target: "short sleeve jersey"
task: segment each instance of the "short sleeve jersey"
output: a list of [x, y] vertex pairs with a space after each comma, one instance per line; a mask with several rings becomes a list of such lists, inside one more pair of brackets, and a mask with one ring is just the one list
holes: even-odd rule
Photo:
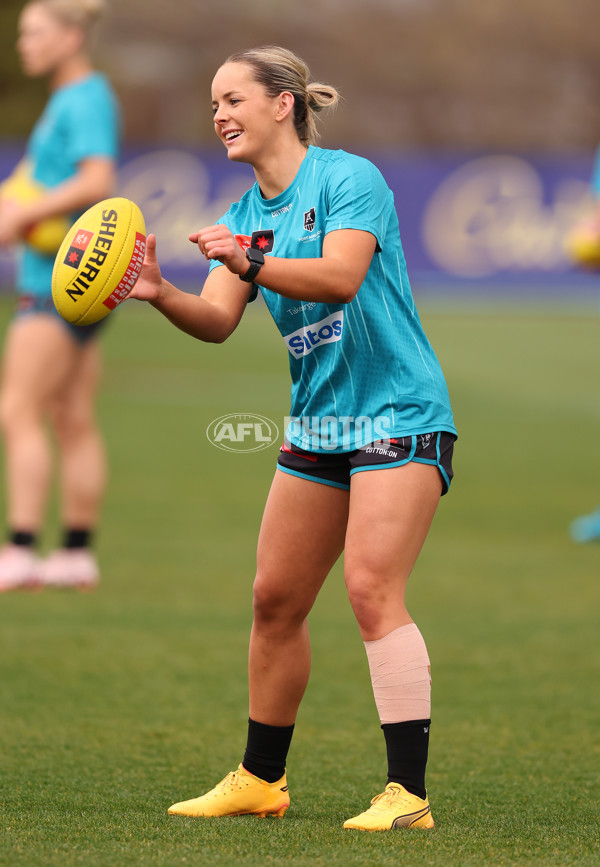
[[423, 330], [410, 288], [392, 193], [378, 169], [366, 159], [338, 150], [328, 150], [310, 146], [293, 183], [276, 198], [264, 199], [256, 183], [219, 221], [229, 227], [243, 247], [253, 246], [272, 256], [298, 259], [321, 257], [327, 233], [351, 228], [371, 233], [376, 238], [376, 250], [364, 282], [349, 304], [293, 300], [260, 286], [261, 292], [288, 350], [292, 382], [290, 423], [286, 435], [293, 444], [310, 451], [351, 451], [376, 440], [444, 430], [456, 434], [447, 388], [440, 365]]
[[592, 193], [595, 198], [600, 198], [600, 146], [596, 151], [591, 180], [591, 189]]
[[[102, 74], [95, 72], [82, 79], [64, 86], [53, 92], [32, 132], [27, 145], [26, 156], [32, 167], [33, 178], [48, 187], [56, 186], [76, 174], [80, 161], [93, 157], [108, 157], [114, 159], [118, 158], [120, 116], [117, 102], [109, 83]], [[50, 295], [54, 257], [41, 254], [26, 244], [22, 248], [17, 275], [17, 287], [20, 292], [38, 295]], [[74, 221], [79, 214], [73, 214]]]

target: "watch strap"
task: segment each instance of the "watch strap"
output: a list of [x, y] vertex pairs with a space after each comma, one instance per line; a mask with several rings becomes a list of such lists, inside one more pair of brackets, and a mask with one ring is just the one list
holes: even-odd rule
[[264, 263], [264, 254], [259, 250], [252, 248], [248, 248], [245, 253], [246, 257], [250, 264], [248, 269], [244, 275], [240, 274], [239, 277], [242, 281], [252, 283], [256, 277], [261, 268]]
[[248, 270], [243, 274], [239, 274], [239, 279], [245, 282], [252, 283], [263, 265], [260, 263], [250, 262]]

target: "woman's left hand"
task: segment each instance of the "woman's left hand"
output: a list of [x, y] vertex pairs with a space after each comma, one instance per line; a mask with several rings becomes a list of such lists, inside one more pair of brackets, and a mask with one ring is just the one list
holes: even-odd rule
[[248, 261], [239, 243], [229, 229], [224, 225], [214, 225], [202, 229], [195, 233], [190, 234], [189, 240], [197, 244], [200, 251], [208, 260], [215, 259], [221, 262], [233, 273], [238, 275], [246, 272], [249, 266]]

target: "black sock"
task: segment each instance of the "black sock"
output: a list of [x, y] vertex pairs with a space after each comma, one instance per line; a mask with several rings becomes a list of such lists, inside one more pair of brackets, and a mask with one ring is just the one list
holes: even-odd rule
[[20, 531], [9, 531], [9, 540], [11, 544], [22, 547], [34, 548], [37, 538], [35, 533]]
[[248, 719], [248, 739], [243, 761], [244, 768], [252, 774], [269, 783], [277, 782], [283, 775], [285, 771], [286, 760], [294, 729], [294, 725], [281, 727], [262, 724]]
[[92, 532], [88, 529], [77, 529], [69, 528], [65, 530], [63, 541], [63, 547], [67, 549], [86, 548], [90, 546]]
[[426, 797], [425, 780], [425, 772], [428, 754], [430, 719], [381, 725], [386, 741], [388, 764], [388, 782], [395, 782], [401, 784], [405, 789], [423, 799]]

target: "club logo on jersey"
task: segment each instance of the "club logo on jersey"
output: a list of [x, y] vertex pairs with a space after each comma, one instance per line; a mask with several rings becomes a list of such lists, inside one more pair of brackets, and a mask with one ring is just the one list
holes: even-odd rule
[[274, 246], [274, 234], [273, 230], [263, 230], [254, 232], [251, 236], [239, 234], [234, 236], [241, 249], [245, 252], [251, 247], [259, 250], [264, 253], [268, 253], [272, 251]]
[[306, 231], [312, 232], [315, 227], [316, 216], [314, 206], [310, 210], [304, 213], [304, 227]]
[[251, 237], [246, 235], [235, 234], [235, 239], [241, 248], [243, 252], [250, 248], [251, 244]]
[[340, 340], [342, 336], [344, 320], [344, 311], [340, 310], [317, 322], [303, 327], [285, 336], [284, 340], [291, 355], [295, 358], [304, 357], [323, 344], [336, 342]]
[[80, 230], [75, 237], [72, 244], [67, 252], [63, 263], [77, 270], [79, 267], [84, 254], [94, 234], [93, 232], [86, 230]]
[[251, 247], [259, 250], [263, 253], [268, 253], [273, 250], [274, 242], [274, 234], [273, 230], [261, 230], [263, 231], [253, 232], [251, 238]]

